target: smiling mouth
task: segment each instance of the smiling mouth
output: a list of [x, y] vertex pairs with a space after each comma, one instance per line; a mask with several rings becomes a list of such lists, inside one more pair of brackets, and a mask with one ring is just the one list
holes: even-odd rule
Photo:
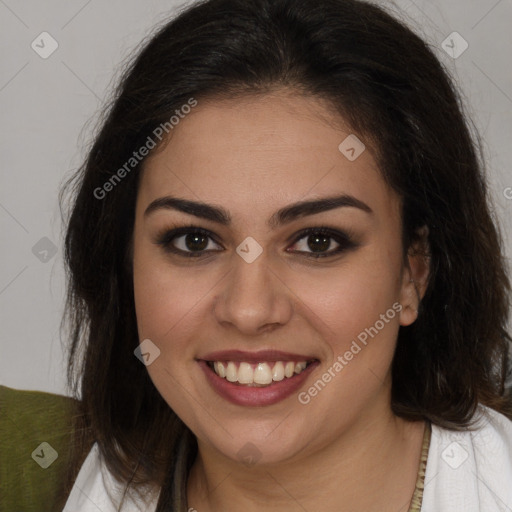
[[267, 387], [277, 382], [292, 378], [297, 375], [303, 372], [308, 366], [316, 361], [316, 359], [308, 361], [277, 361], [253, 363], [238, 361], [206, 361], [207, 366], [218, 376], [234, 384], [249, 387]]

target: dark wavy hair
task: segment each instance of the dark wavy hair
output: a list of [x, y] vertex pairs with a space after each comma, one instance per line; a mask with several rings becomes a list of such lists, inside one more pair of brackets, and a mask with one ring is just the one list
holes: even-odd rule
[[126, 69], [83, 166], [64, 189], [73, 195], [65, 243], [69, 282], [65, 325], [70, 326], [68, 378], [71, 392], [81, 400], [69, 486], [83, 460], [84, 432], [97, 442], [112, 474], [136, 488], [148, 482], [162, 487], [157, 510], [186, 510], [186, 478], [197, 452], [196, 438], [164, 401], [132, 351], [139, 345], [132, 280], [131, 247], [138, 179], [144, 158], [101, 200], [93, 192], [113, 177], [154, 130], [192, 97], [198, 100], [236, 98], [284, 89], [327, 100], [358, 136], [373, 146], [382, 175], [402, 200], [404, 258], [421, 226], [428, 226], [429, 283], [415, 324], [400, 328], [392, 369], [392, 409], [396, 415], [411, 420], [424, 419], [451, 430], [469, 426], [479, 402], [512, 418], [511, 398], [505, 386], [511, 338], [507, 331], [510, 290], [497, 223], [491, 213], [478, 136], [465, 115], [462, 101], [446, 70], [426, 43], [392, 15], [371, 3], [353, 0], [205, 0], [186, 7], [153, 34]]

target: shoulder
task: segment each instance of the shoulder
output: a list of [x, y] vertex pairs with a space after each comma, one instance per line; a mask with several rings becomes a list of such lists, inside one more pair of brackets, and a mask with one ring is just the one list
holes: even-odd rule
[[485, 406], [479, 406], [475, 418], [475, 423], [473, 427], [457, 432], [432, 425], [432, 434], [426, 469], [422, 512], [479, 512], [484, 510], [488, 512], [499, 512], [512, 509], [512, 421], [503, 415]]
[[[95, 443], [92, 448], [82, 466], [66, 503], [63, 512], [74, 512], [78, 509], [82, 512], [96, 512], [100, 510], [104, 512], [118, 512], [126, 486], [115, 479], [106, 466], [97, 443]], [[156, 508], [158, 494], [149, 490], [143, 493], [144, 497], [128, 489], [121, 510], [123, 512], [153, 512]]]
[[22, 390], [0, 385], [0, 510], [7, 510], [36, 510], [42, 502], [47, 506], [47, 510], [61, 509], [65, 500], [71, 441], [73, 434], [73, 419], [77, 412], [79, 403], [71, 397], [37, 390]]

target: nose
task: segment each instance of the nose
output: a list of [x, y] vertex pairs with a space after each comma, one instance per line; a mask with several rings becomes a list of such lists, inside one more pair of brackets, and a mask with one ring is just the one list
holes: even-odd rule
[[233, 255], [233, 264], [232, 268], [223, 281], [218, 294], [214, 299], [214, 313], [218, 322], [225, 327], [235, 329], [241, 333], [248, 336], [256, 335], [271, 331], [289, 322], [293, 312], [293, 294], [286, 286], [282, 279], [270, 266], [264, 251], [255, 261], [248, 263], [236, 254]]

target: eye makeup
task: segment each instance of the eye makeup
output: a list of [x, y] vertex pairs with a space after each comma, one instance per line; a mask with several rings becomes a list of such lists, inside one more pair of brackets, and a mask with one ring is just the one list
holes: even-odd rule
[[[215, 252], [220, 252], [224, 250], [216, 235], [210, 231], [195, 225], [191, 224], [185, 226], [162, 229], [155, 237], [154, 243], [162, 248], [166, 253], [185, 258], [198, 258], [209, 256]], [[356, 249], [360, 244], [355, 241], [355, 236], [350, 232], [325, 226], [309, 227], [298, 232], [291, 239], [291, 247], [306, 238], [308, 249], [316, 244], [320, 251], [292, 250], [288, 248], [286, 252], [300, 255], [306, 258], [318, 259], [323, 258], [329, 258], [340, 255], [342, 253]], [[207, 249], [211, 245], [215, 245], [222, 248]], [[181, 239], [182, 248], [177, 247], [177, 242]], [[326, 250], [332, 246], [333, 242], [338, 245], [333, 249]], [[196, 245], [196, 250], [190, 247]]]

